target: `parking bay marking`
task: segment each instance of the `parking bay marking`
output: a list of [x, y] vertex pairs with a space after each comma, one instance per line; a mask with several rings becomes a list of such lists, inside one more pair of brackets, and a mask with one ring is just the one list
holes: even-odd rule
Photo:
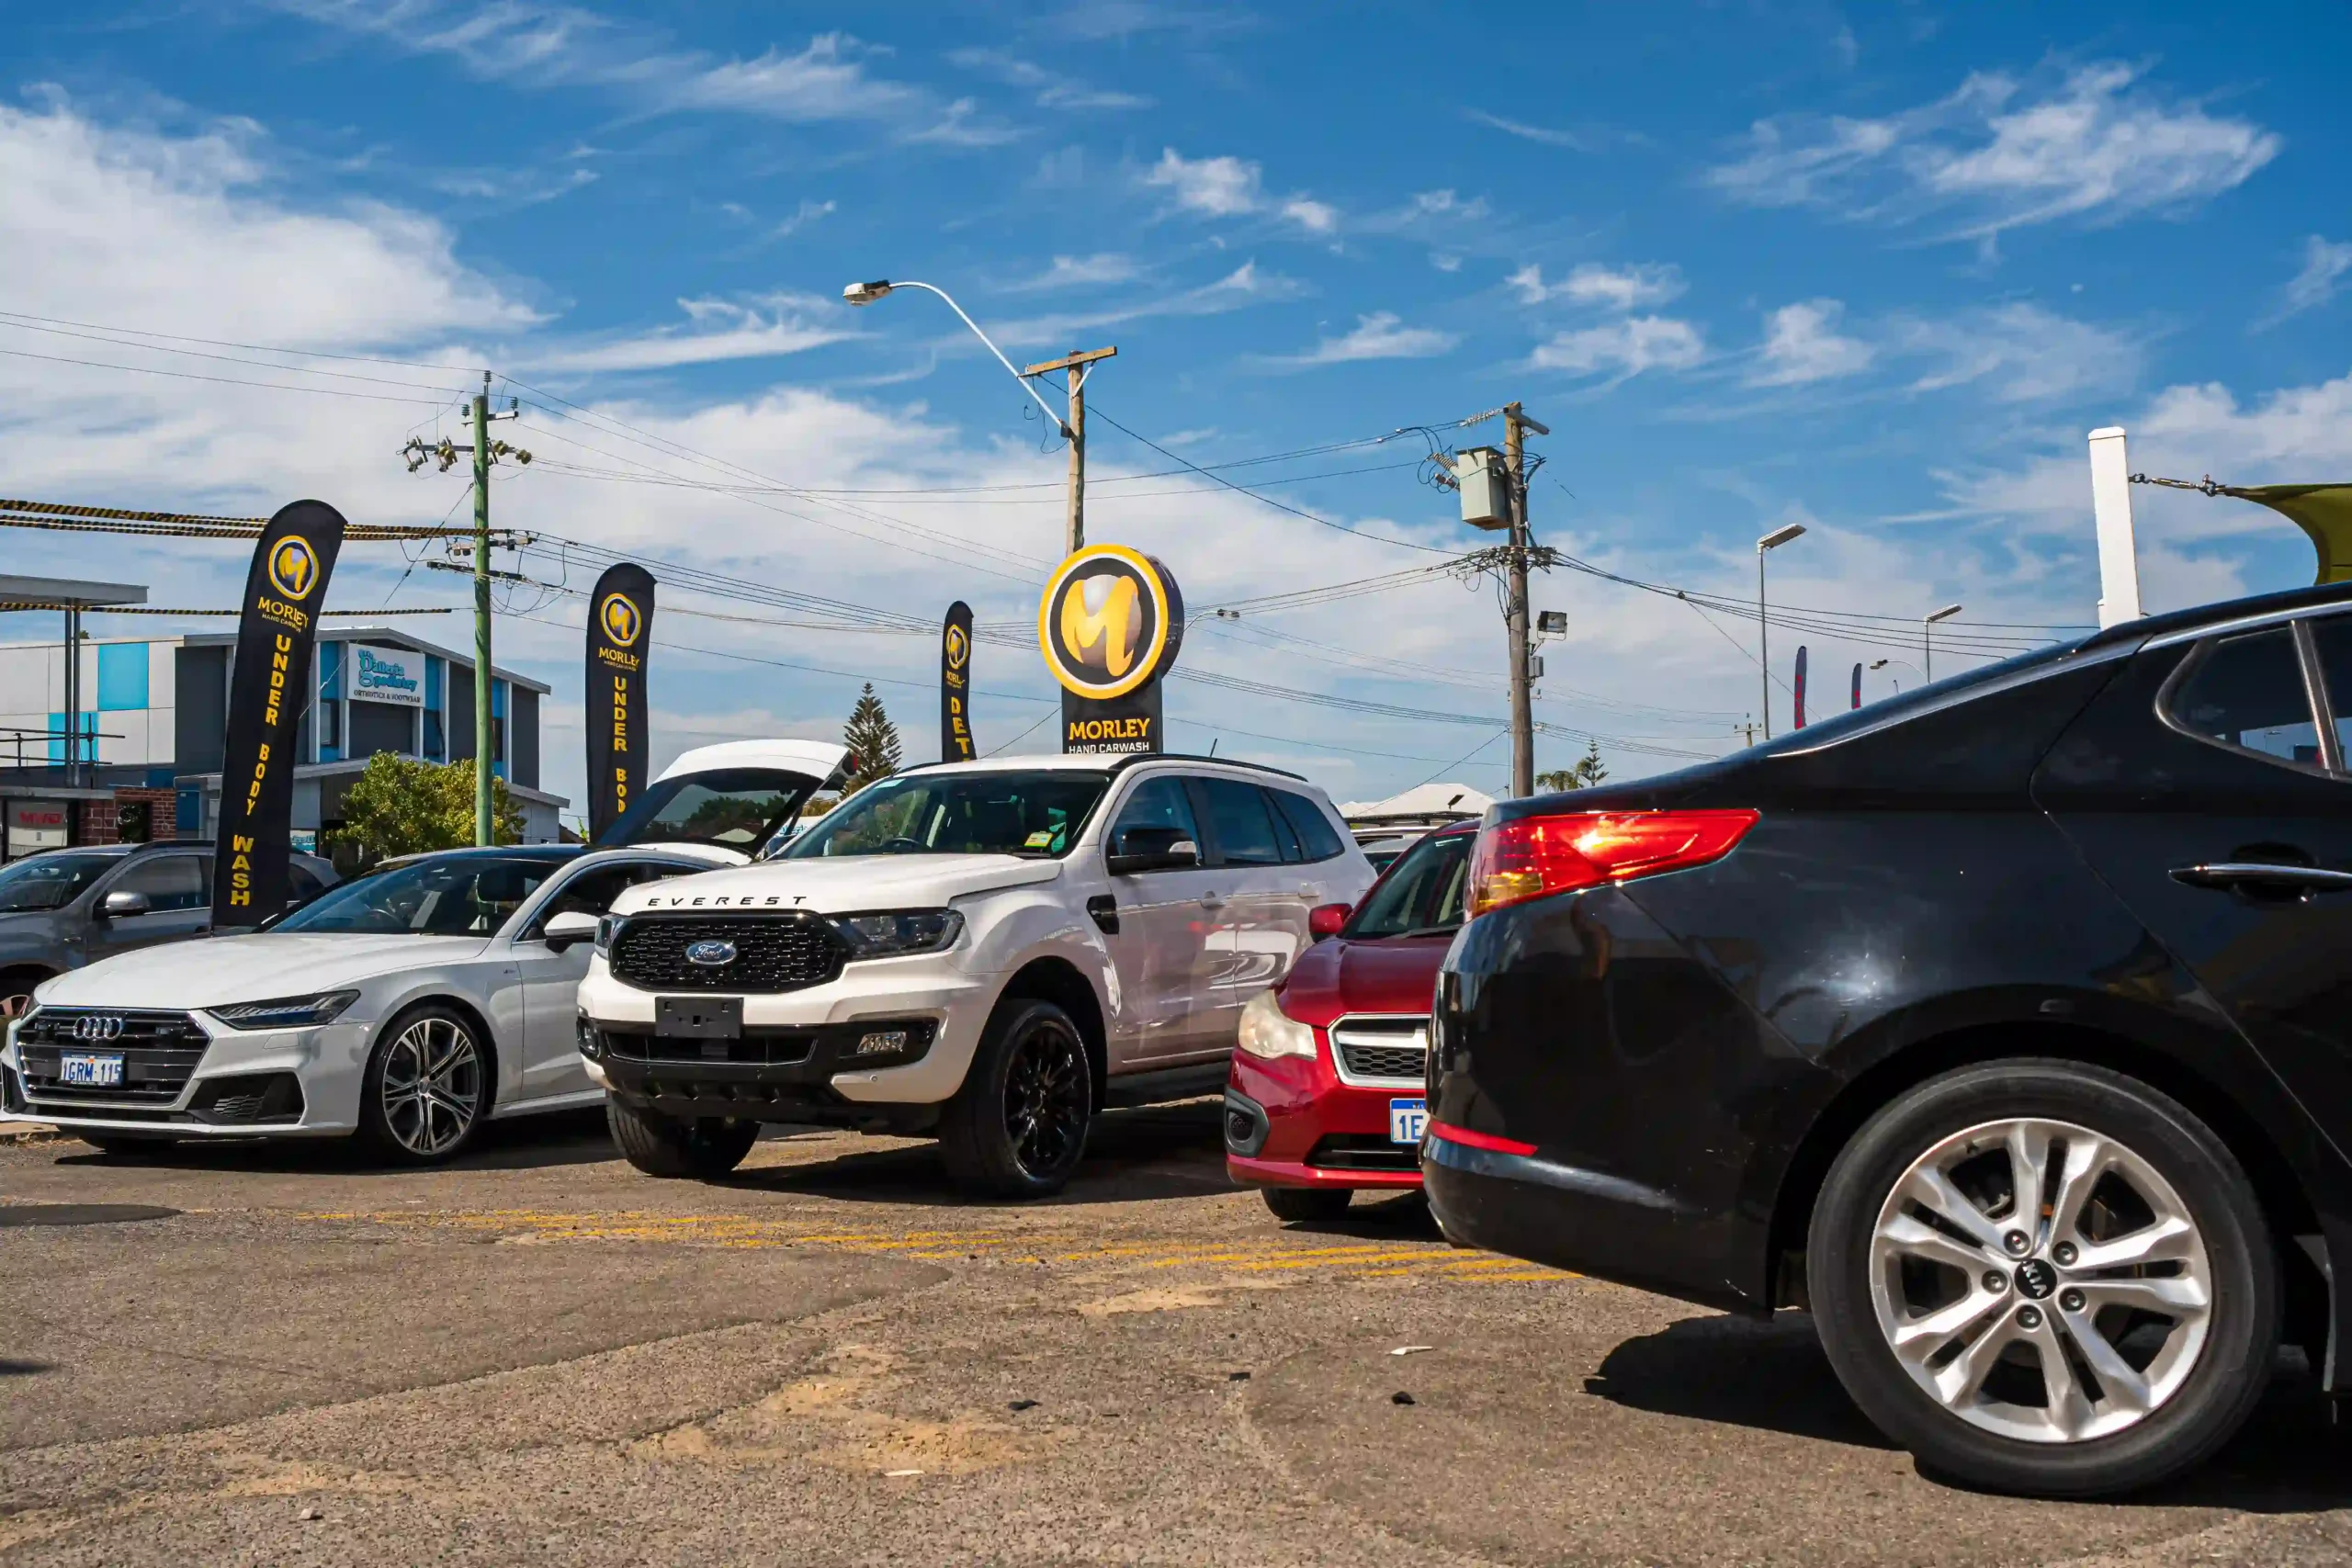
[[1085, 1247], [1081, 1234], [986, 1230], [965, 1233], [933, 1230], [899, 1233], [829, 1229], [797, 1230], [786, 1223], [737, 1215], [583, 1214], [526, 1211], [401, 1212], [318, 1212], [300, 1216], [310, 1220], [500, 1232], [509, 1238], [542, 1241], [648, 1241], [752, 1248], [819, 1246], [927, 1259], [954, 1260], [984, 1253], [1001, 1260], [1040, 1264], [1097, 1262], [1154, 1269], [1228, 1265], [1248, 1272], [1321, 1269], [1338, 1277], [1367, 1280], [1424, 1274], [1472, 1282], [1563, 1281], [1576, 1277], [1494, 1255], [1459, 1250], [1435, 1243], [1418, 1246], [1375, 1241], [1319, 1247], [1289, 1247], [1274, 1237], [1245, 1244], [1163, 1241]]

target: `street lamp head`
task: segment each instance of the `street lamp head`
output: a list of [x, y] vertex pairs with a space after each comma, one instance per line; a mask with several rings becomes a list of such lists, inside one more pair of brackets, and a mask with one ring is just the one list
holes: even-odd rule
[[1962, 604], [1952, 604], [1930, 613], [1923, 618], [1926, 623], [1930, 624], [1941, 621], [1961, 613], [1963, 607]]
[[855, 282], [843, 288], [842, 298], [846, 303], [853, 306], [864, 306], [874, 302], [892, 292], [894, 285], [887, 279], [864, 282]]
[[1792, 541], [1807, 532], [1806, 525], [1792, 524], [1765, 536], [1757, 541], [1758, 554]]

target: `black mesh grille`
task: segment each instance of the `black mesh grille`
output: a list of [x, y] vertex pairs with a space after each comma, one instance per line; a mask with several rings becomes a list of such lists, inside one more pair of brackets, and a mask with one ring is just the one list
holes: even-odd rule
[[1340, 1048], [1344, 1063], [1351, 1074], [1360, 1077], [1419, 1080], [1423, 1077], [1426, 1055], [1419, 1046], [1372, 1045], [1342, 1043]]
[[[808, 918], [732, 919], [723, 918], [640, 918], [624, 922], [615, 937], [608, 963], [615, 979], [641, 990], [765, 993], [788, 991], [827, 983], [839, 976], [845, 955], [842, 944], [826, 925]], [[686, 957], [689, 947], [707, 941], [732, 943], [736, 956], [723, 964], [697, 964]]]
[[1419, 1168], [1419, 1147], [1415, 1145], [1396, 1145], [1376, 1134], [1327, 1134], [1309, 1152], [1304, 1163], [1312, 1168], [1340, 1170], [1385, 1171], [1412, 1171]]
[[[22, 1090], [29, 1100], [89, 1105], [168, 1107], [176, 1101], [209, 1044], [208, 1037], [187, 1013], [45, 1008], [25, 1021], [17, 1040], [23, 1066]], [[62, 1082], [62, 1057], [67, 1055], [121, 1055], [124, 1059], [123, 1081], [119, 1085], [96, 1086]]]

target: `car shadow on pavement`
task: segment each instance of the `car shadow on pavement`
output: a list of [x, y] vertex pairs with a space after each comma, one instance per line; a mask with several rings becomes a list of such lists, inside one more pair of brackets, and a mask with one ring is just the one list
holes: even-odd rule
[[329, 1172], [340, 1174], [413, 1173], [422, 1168], [451, 1171], [541, 1168], [618, 1159], [601, 1107], [485, 1122], [469, 1149], [445, 1165], [423, 1168], [387, 1160], [357, 1138], [290, 1138], [276, 1140], [187, 1140], [134, 1152], [110, 1154], [63, 1144], [57, 1162], [61, 1165], [234, 1171], [271, 1174]]
[[[1889, 1450], [1894, 1447], [1849, 1399], [1820, 1348], [1809, 1315], [1786, 1311], [1766, 1320], [1729, 1316], [1694, 1316], [1616, 1346], [1585, 1383], [1586, 1392], [1635, 1410], [1776, 1431], [1842, 1445]], [[2328, 1427], [2326, 1406], [2298, 1352], [2288, 1352], [2263, 1403], [2234, 1439], [2207, 1466], [2143, 1497], [2109, 1500], [2174, 1506], [2200, 1506], [2261, 1513], [2321, 1511], [2352, 1505], [2352, 1437]]]
[[[1012, 1204], [1036, 1209], [1198, 1197], [1234, 1190], [1224, 1171], [1220, 1101], [1207, 1100], [1103, 1112], [1090, 1129], [1085, 1159], [1068, 1187], [1055, 1197]], [[865, 1201], [917, 1205], [995, 1206], [1002, 1201], [960, 1193], [949, 1179], [933, 1143], [846, 1153], [829, 1159], [751, 1167], [717, 1184], [759, 1191], [848, 1198]]]

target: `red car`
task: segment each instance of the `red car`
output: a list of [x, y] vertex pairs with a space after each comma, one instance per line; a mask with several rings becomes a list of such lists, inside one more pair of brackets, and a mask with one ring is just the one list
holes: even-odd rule
[[1437, 974], [1464, 914], [1464, 878], [1477, 824], [1470, 822], [1427, 835], [1398, 858], [1353, 908], [1330, 905], [1312, 912], [1317, 942], [1299, 957], [1285, 982], [1255, 998], [1243, 1012], [1223, 1105], [1228, 1173], [1237, 1183], [1261, 1189], [1270, 1210], [1283, 1221], [1329, 1220], [1343, 1215], [1355, 1190], [1419, 1190], [1421, 1182], [1418, 1148], [1426, 1119], [1425, 1079], [1429, 1019]]

